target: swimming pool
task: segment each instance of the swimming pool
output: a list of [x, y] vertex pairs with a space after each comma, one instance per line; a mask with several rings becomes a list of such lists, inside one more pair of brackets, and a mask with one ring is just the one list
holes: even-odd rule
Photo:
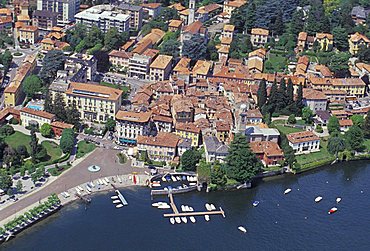
[[43, 107], [44, 108], [42, 104], [30, 104], [30, 102], [27, 106], [28, 108], [41, 111], [42, 109], [43, 111]]

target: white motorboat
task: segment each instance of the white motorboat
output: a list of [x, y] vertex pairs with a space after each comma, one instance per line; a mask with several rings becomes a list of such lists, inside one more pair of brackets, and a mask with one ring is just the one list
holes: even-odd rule
[[193, 207], [189, 207], [189, 212], [193, 212], [194, 211]]
[[336, 202], [339, 203], [340, 203], [342, 199], [343, 198], [339, 197], [337, 199], [336, 197]]
[[320, 196], [319, 196], [315, 198], [315, 202], [317, 203], [320, 202], [323, 198]]
[[92, 192], [91, 188], [87, 185], [86, 188], [88, 192]]
[[216, 210], [216, 206], [215, 208], [214, 204], [210, 204], [211, 210]]
[[159, 187], [162, 186], [158, 183], [152, 183], [152, 187]]
[[186, 176], [187, 181], [190, 181], [190, 176]]
[[123, 204], [118, 204], [117, 203], [116, 208], [120, 208], [123, 207]]
[[70, 194], [68, 192], [65, 192], [65, 195], [68, 197], [66, 198], [70, 197]]
[[186, 207], [183, 205], [181, 205], [181, 211], [186, 212]]
[[285, 194], [287, 194], [291, 192], [293, 190], [289, 188], [285, 190], [284, 193]]
[[212, 210], [211, 206], [207, 203], [206, 202], [205, 207], [208, 211], [211, 211]]
[[111, 196], [111, 199], [118, 199], [118, 196]]
[[164, 175], [162, 178], [163, 183], [164, 182], [166, 182], [166, 179]]
[[175, 224], [175, 219], [174, 218], [170, 218], [170, 222], [171, 224]]
[[196, 221], [196, 220], [194, 216], [190, 216], [189, 218], [192, 223], [195, 223]]
[[185, 223], [187, 223], [188, 222], [186, 217], [181, 217], [181, 220]]
[[245, 227], [241, 226], [238, 227], [238, 228], [241, 232], [246, 233], [247, 231]]
[[192, 182], [190, 182], [189, 184], [190, 186], [194, 186], [198, 183]]
[[120, 176], [117, 176], [117, 178], [120, 184], [121, 182], [122, 184], [122, 180]]
[[77, 186], [75, 189], [78, 195], [79, 194], [80, 196], [81, 193], [79, 189], [78, 188]]
[[121, 203], [121, 200], [114, 200], [113, 203], [116, 204]]
[[170, 209], [171, 208], [170, 205], [166, 204], [160, 204], [158, 207], [158, 209]]
[[209, 221], [210, 219], [209, 215], [206, 215], [204, 216], [206, 221]]
[[108, 186], [108, 182], [104, 179], [102, 180], [104, 185], [107, 186]]
[[180, 176], [176, 176], [177, 181], [180, 181], [181, 179], [181, 177]]
[[171, 176], [172, 181], [175, 182], [178, 180], [173, 176]]
[[110, 183], [109, 179], [106, 177], [103, 179], [108, 183]]
[[175, 222], [179, 224], [181, 223], [181, 221], [180, 217], [175, 217]]
[[154, 207], [158, 207], [160, 205], [157, 201], [157, 203], [152, 203], [153, 208]]
[[185, 205], [185, 210], [186, 212], [190, 212], [190, 207], [187, 205]]
[[338, 209], [335, 207], [331, 208], [328, 212], [328, 214], [332, 214], [336, 212]]
[[98, 183], [101, 185], [103, 185], [104, 184], [102, 180], [103, 179], [98, 179]]
[[84, 189], [80, 186], [76, 187], [81, 191], [84, 191]]
[[93, 181], [92, 181], [88, 183], [90, 184], [89, 185], [93, 188], [95, 187], [95, 185]]

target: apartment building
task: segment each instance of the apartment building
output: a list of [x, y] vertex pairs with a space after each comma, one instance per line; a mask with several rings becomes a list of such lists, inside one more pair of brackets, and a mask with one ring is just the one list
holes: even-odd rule
[[320, 139], [317, 135], [310, 131], [302, 131], [304, 132], [300, 132], [292, 133], [288, 134], [287, 137], [289, 144], [293, 149], [295, 153], [295, 155], [304, 154], [320, 151]]
[[193, 123], [176, 123], [175, 128], [175, 134], [181, 137], [182, 138], [191, 140], [191, 144], [193, 147], [197, 147], [199, 146], [200, 134], [201, 130]]
[[128, 69], [130, 58], [134, 55], [130, 52], [123, 51], [113, 50], [108, 54], [109, 58], [109, 62], [112, 63], [110, 64], [119, 70], [121, 70]]
[[232, 1], [226, 0], [223, 3], [223, 12], [224, 12], [231, 16], [232, 12], [247, 3], [247, 1], [243, 0], [236, 0]]
[[260, 28], [253, 28], [251, 32], [251, 42], [254, 47], [262, 47], [267, 43], [269, 34], [269, 30]]
[[67, 106], [71, 107], [74, 102], [80, 114], [81, 119], [86, 121], [99, 122], [99, 123], [104, 122], [109, 118], [114, 119], [117, 112], [121, 106], [122, 95], [122, 91], [114, 88], [103, 86], [97, 84], [85, 83], [71, 82], [68, 88], [64, 94]]
[[370, 45], [370, 39], [363, 35], [357, 32], [354, 34], [350, 35], [350, 37], [348, 41], [349, 43], [349, 52], [353, 55], [357, 55], [360, 48], [363, 47], [369, 47]]
[[76, 20], [74, 19], [75, 14], [79, 11], [80, 4], [80, 0], [62, 0], [64, 1], [56, 0], [37, 0], [37, 10], [42, 11], [48, 11], [58, 13], [58, 24], [63, 25], [68, 24]]
[[246, 131], [245, 129], [245, 134], [248, 142], [252, 142], [267, 141], [276, 142], [277, 144], [280, 134], [278, 130], [274, 128], [263, 128], [256, 126], [247, 126]]
[[91, 27], [96, 26], [105, 34], [109, 29], [114, 27], [120, 32], [129, 32], [130, 15], [123, 14], [121, 10], [115, 10], [114, 6], [106, 5], [97, 5], [85, 10], [80, 12], [75, 15], [76, 23], [80, 23], [86, 25], [89, 30]]
[[150, 121], [152, 113], [150, 112], [139, 112], [125, 111], [119, 110], [115, 116], [116, 123], [115, 130], [115, 134], [117, 142], [121, 144], [135, 144], [136, 146], [138, 136], [148, 136], [150, 131]]
[[24, 26], [20, 28], [19, 28], [18, 32], [19, 38], [19, 42], [33, 45], [34, 44], [36, 43], [39, 37], [39, 32], [38, 27], [34, 26]]
[[166, 80], [169, 78], [172, 67], [172, 56], [164, 55], [158, 55], [158, 57], [151, 63], [150, 68], [150, 80], [153, 81], [161, 81]]
[[132, 57], [129, 60], [129, 70], [128, 75], [131, 77], [141, 79], [149, 79], [150, 65], [153, 61], [156, 56], [158, 55], [159, 51], [154, 49], [146, 49], [143, 54], [135, 53], [134, 53]]
[[328, 98], [327, 97], [323, 92], [316, 90], [308, 88], [304, 88], [303, 91], [303, 104], [308, 107], [315, 113], [318, 111], [325, 111], [327, 107]]
[[125, 14], [130, 16], [130, 21], [129, 23], [130, 29], [136, 30], [140, 30], [142, 26], [143, 20], [143, 12], [144, 14], [143, 7], [141, 6], [133, 5], [129, 3], [121, 3], [118, 5], [118, 9], [119, 9]]
[[55, 27], [57, 24], [58, 13], [46, 10], [35, 10], [32, 14], [32, 24], [37, 27], [41, 30], [44, 30], [51, 31], [53, 27]]
[[332, 50], [333, 46], [333, 35], [329, 33], [316, 33], [316, 41], [318, 44], [320, 48], [320, 50], [325, 51], [327, 51]]

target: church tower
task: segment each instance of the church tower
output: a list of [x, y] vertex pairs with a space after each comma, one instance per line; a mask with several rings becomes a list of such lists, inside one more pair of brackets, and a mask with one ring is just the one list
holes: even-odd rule
[[189, 0], [189, 9], [188, 24], [189, 25], [193, 23], [195, 18], [194, 15], [195, 17], [195, 0]]

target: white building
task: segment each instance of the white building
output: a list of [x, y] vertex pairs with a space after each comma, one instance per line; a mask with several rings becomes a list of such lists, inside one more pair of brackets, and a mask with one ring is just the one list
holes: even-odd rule
[[312, 152], [316, 152], [320, 151], [320, 139], [317, 135], [310, 131], [305, 131], [301, 132], [291, 133], [287, 135], [287, 138], [289, 142], [289, 145], [293, 148], [295, 155], [311, 153]]
[[145, 136], [149, 133], [150, 129], [150, 124], [151, 112], [137, 112], [125, 111], [119, 110], [115, 116], [116, 122], [116, 126], [115, 128], [117, 141], [121, 144], [137, 144], [137, 138], [140, 134]]
[[35, 127], [39, 128], [44, 124], [46, 123], [51, 124], [55, 117], [55, 115], [47, 112], [45, 111], [41, 111], [32, 109], [25, 107], [20, 110], [20, 119], [24, 127], [33, 126], [37, 126]]
[[54, 12], [58, 13], [58, 24], [63, 25], [67, 24], [74, 21], [75, 20], [74, 15], [79, 11], [80, 1], [81, 0], [37, 0], [37, 10], [42, 10]]
[[128, 32], [129, 30], [130, 16], [122, 13], [121, 11], [115, 11], [113, 6], [107, 5], [97, 5], [78, 13], [75, 15], [76, 23], [80, 23], [86, 25], [89, 30], [92, 26], [97, 26], [101, 31], [105, 33], [111, 28], [115, 27], [120, 32]]

